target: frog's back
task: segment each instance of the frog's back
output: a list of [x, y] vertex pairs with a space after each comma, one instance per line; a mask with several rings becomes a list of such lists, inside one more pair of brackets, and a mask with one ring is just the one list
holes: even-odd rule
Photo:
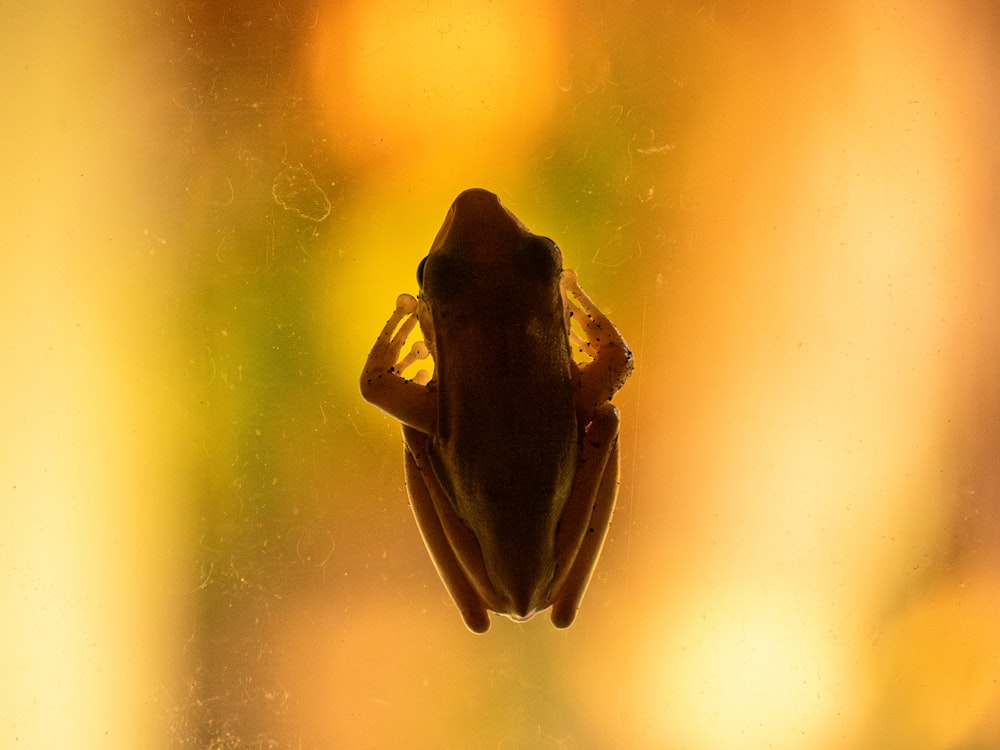
[[477, 495], [488, 505], [521, 510], [542, 494], [548, 503], [559, 503], [564, 474], [574, 474], [578, 437], [578, 428], [574, 406], [569, 345], [560, 315], [519, 319], [515, 311], [484, 333], [453, 334], [435, 359], [439, 404], [436, 448], [459, 476], [451, 477], [457, 495]]
[[580, 431], [574, 407], [569, 346], [560, 309], [546, 318], [519, 319], [515, 310], [482, 333], [461, 334], [462, 326], [454, 327], [445, 349], [437, 351], [435, 362], [439, 396], [439, 425], [430, 451], [439, 480], [459, 516], [476, 534], [491, 576], [516, 590], [523, 581], [522, 597], [535, 596], [538, 580], [552, 580], [556, 527], [570, 493], [578, 459]]

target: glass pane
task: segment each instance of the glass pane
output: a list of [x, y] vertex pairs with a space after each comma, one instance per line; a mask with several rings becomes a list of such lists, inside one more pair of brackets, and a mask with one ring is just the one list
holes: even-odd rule
[[[1000, 26], [989, 3], [787, 5], [783, 3], [345, 2], [4, 4], [6, 115], [3, 486], [0, 592], [5, 602], [1, 742], [5, 747], [336, 748], [985, 748], [1000, 745], [1000, 390], [1000, 213], [997, 209]], [[631, 345], [638, 367], [619, 395], [620, 492], [611, 530], [574, 625], [557, 630], [545, 612], [525, 624], [494, 615], [488, 634], [469, 633], [437, 574], [408, 508], [400, 425], [359, 396], [363, 362], [401, 293], [418, 294], [416, 274], [456, 194], [473, 185], [491, 189], [533, 231], [557, 241], [566, 264]], [[497, 318], [496, 336], [517, 360], [530, 334]], [[489, 409], [481, 389], [458, 385], [457, 403]], [[534, 298], [516, 288], [506, 305], [530, 315]], [[557, 410], [540, 405], [527, 429], [548, 427]]]

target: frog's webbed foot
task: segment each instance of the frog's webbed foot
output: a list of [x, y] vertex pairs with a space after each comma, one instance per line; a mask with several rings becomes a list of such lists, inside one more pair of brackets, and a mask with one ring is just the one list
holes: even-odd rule
[[420, 371], [413, 379], [404, 379], [402, 372], [413, 363], [426, 358], [431, 354], [423, 341], [416, 342], [405, 356], [401, 352], [418, 321], [416, 299], [408, 294], [401, 294], [397, 299], [395, 310], [385, 324], [367, 358], [360, 381], [361, 394], [365, 399], [401, 421], [421, 431], [430, 432], [437, 420], [437, 402], [432, 388], [426, 387], [430, 380], [430, 374], [425, 370]]
[[[393, 365], [393, 369], [395, 373], [401, 376], [406, 369], [415, 362], [424, 360], [430, 357], [430, 351], [425, 341], [420, 340], [413, 343], [408, 353]], [[426, 386], [429, 382], [431, 378], [430, 372], [426, 369], [422, 369], [413, 375], [412, 381], [420, 385]]]
[[567, 329], [571, 345], [586, 355], [589, 361], [577, 365], [577, 410], [587, 414], [612, 398], [632, 372], [634, 365], [632, 354], [625, 340], [614, 325], [585, 292], [580, 285], [575, 271], [565, 268], [560, 281], [560, 285], [567, 317]]

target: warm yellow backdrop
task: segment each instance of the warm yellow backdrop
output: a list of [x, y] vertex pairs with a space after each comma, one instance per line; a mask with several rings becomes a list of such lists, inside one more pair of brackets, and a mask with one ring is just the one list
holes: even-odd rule
[[[1, 747], [592, 748], [976, 748], [1000, 745], [1000, 214], [997, 203], [1000, 23], [988, 3], [848, 3], [816, 8], [782, 3], [286, 2], [37, 4], [0, 8], [5, 99], [0, 447]], [[492, 189], [536, 232], [550, 235], [633, 347], [639, 368], [620, 396], [622, 489], [610, 540], [575, 625], [558, 632], [543, 617], [522, 626], [498, 618], [486, 636], [468, 634], [436, 577], [406, 506], [398, 428], [357, 394], [361, 362], [400, 292], [416, 293], [415, 270], [458, 190], [475, 185]]]

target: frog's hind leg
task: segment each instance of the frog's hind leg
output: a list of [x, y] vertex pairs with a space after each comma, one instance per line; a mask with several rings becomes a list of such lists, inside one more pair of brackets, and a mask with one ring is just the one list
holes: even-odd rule
[[422, 538], [441, 579], [460, 612], [468, 628], [475, 633], [484, 633], [490, 628], [490, 620], [487, 605], [471, 582], [458, 558], [444, 529], [439, 512], [432, 497], [432, 491], [440, 491], [426, 452], [427, 437], [416, 430], [404, 426], [405, 477], [411, 507]]
[[583, 440], [583, 452], [571, 495], [560, 522], [557, 539], [557, 552], [562, 571], [558, 570], [553, 584], [551, 620], [556, 627], [564, 628], [572, 624], [597, 562], [610, 525], [617, 497], [619, 468], [618, 447], [619, 414], [616, 407], [608, 402], [597, 410]]

